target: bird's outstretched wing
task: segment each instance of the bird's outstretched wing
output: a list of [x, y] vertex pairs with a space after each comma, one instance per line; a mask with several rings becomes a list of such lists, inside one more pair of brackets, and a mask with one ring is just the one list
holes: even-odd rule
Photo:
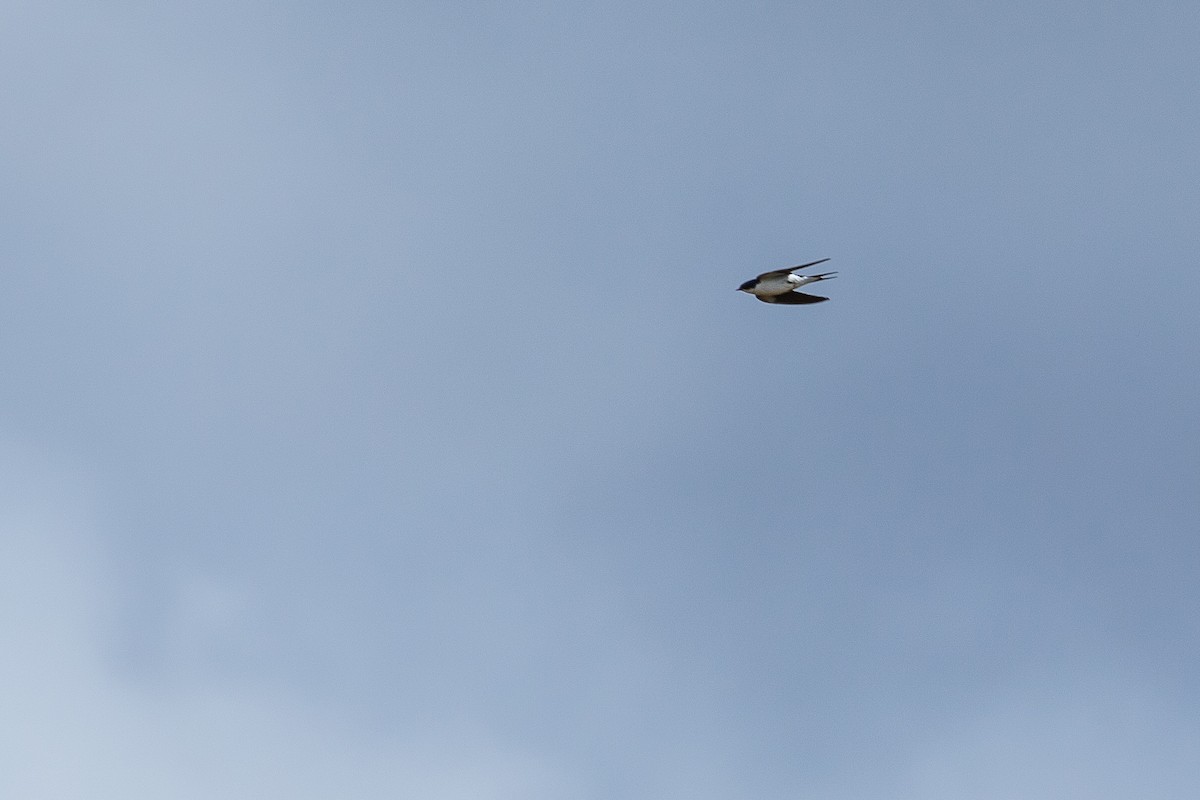
[[772, 277], [783, 276], [790, 274], [795, 271], [817, 265], [832, 260], [829, 258], [825, 258], [816, 261], [784, 269], [776, 270], [760, 274], [757, 278], [759, 280], [767, 279]]
[[812, 295], [796, 291], [792, 291], [777, 295], [756, 295], [759, 300], [763, 302], [775, 304], [810, 304], [826, 301], [830, 298]]
[[827, 261], [831, 260], [829, 257], [805, 264], [792, 267], [787, 270], [789, 272], [795, 271], [827, 262]]

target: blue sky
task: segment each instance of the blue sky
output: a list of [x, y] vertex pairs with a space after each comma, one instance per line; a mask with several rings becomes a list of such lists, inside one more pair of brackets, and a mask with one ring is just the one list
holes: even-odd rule
[[[13, 3], [0, 10], [0, 478], [4, 714], [0, 716], [0, 793], [11, 797], [862, 798], [1193, 798], [1200, 789], [1200, 589], [1200, 315], [1200, 146], [1200, 13], [1192, 4], [704, 3]], [[840, 272], [820, 306], [777, 309], [733, 290], [754, 273], [824, 257]]]

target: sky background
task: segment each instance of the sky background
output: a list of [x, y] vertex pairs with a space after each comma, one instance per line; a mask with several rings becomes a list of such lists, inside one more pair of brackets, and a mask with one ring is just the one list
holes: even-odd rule
[[[1200, 301], [1200, 6], [1190, 2], [838, 3], [449, 2], [12, 2], [0, 8], [0, 796], [18, 798], [435, 798], [549, 800], [773, 798], [944, 800], [1194, 798], [1200, 794]], [[819, 307], [771, 307], [733, 290], [756, 273], [825, 257], [839, 274]]]

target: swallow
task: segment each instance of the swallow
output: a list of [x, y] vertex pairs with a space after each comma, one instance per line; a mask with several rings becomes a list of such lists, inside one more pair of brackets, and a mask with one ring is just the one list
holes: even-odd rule
[[825, 301], [830, 298], [806, 294], [795, 290], [808, 284], [832, 278], [837, 272], [827, 272], [808, 276], [792, 274], [796, 271], [831, 260], [827, 258], [797, 266], [763, 273], [739, 286], [738, 291], [750, 293], [763, 302], [777, 304], [811, 304]]

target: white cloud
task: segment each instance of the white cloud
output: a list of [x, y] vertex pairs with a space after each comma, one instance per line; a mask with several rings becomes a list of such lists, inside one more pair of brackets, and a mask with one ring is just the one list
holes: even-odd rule
[[[0, 796], [36, 798], [306, 798], [351, 797], [526, 798], [566, 796], [561, 773], [535, 756], [498, 745], [488, 733], [460, 720], [448, 720], [437, 729], [411, 730], [403, 737], [377, 737], [345, 725], [313, 708], [263, 691], [205, 681], [197, 691], [178, 684], [151, 688], [124, 681], [104, 658], [105, 617], [112, 591], [94, 543], [97, 524], [79, 492], [54, 479], [11, 479], [18, 471], [0, 468], [8, 488], [0, 521], [0, 637], [7, 652], [0, 665], [6, 700], [0, 726]], [[218, 624], [237, 608], [237, 599], [218, 587], [193, 587], [191, 609], [203, 625]]]

